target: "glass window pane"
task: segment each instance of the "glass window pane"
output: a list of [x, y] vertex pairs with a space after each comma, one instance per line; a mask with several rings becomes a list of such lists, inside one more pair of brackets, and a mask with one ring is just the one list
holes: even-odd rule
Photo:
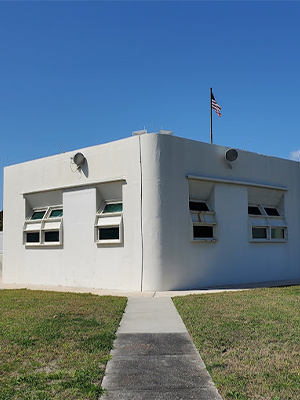
[[110, 203], [106, 204], [104, 209], [103, 212], [104, 213], [109, 213], [122, 212], [122, 203]]
[[258, 206], [248, 206], [248, 214], [253, 215], [262, 215], [260, 210]]
[[49, 218], [62, 217], [63, 215], [63, 210], [61, 209], [54, 209], [56, 210], [52, 210], [50, 214]]
[[26, 235], [26, 243], [39, 243], [39, 232], [27, 232]]
[[252, 227], [252, 238], [255, 239], [266, 239], [267, 237], [267, 229], [264, 227]]
[[277, 209], [278, 208], [272, 207], [264, 207], [264, 209], [266, 212], [268, 216], [278, 216], [280, 215]]
[[194, 239], [201, 238], [206, 238], [213, 239], [213, 227], [211, 226], [205, 226], [199, 225], [201, 226], [195, 225], [193, 227], [193, 231]]
[[119, 238], [119, 227], [103, 227], [99, 228], [99, 240], [118, 240]]
[[42, 219], [44, 216], [46, 211], [45, 210], [43, 211], [34, 211], [32, 217], [31, 215], [31, 220], [35, 220]]
[[278, 227], [274, 228], [271, 228], [271, 238], [274, 239], [282, 239], [286, 238], [284, 236], [284, 228]]
[[200, 202], [190, 201], [189, 204], [189, 209], [192, 211], [209, 211], [209, 209], [206, 203], [207, 202]]
[[59, 231], [48, 231], [44, 232], [44, 241], [47, 242], [59, 242]]

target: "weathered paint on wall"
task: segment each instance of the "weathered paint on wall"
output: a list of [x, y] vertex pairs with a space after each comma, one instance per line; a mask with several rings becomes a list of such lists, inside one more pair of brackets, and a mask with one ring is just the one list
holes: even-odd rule
[[[300, 278], [299, 252], [300, 218], [298, 205], [300, 197], [300, 176], [299, 163], [291, 161], [240, 151], [238, 159], [229, 165], [224, 156], [226, 148], [162, 134], [144, 134], [119, 141], [80, 150], [86, 158], [87, 162], [81, 173], [71, 171], [70, 158], [77, 152], [67, 153], [5, 168], [4, 179], [4, 204], [5, 216], [3, 281], [9, 283], [31, 283], [53, 285], [93, 287], [124, 290], [163, 290], [188, 289], [229, 284]], [[63, 204], [63, 245], [59, 248], [26, 248], [23, 243], [23, 227], [26, 216], [31, 208], [55, 204]], [[269, 205], [273, 203], [282, 210], [287, 226], [287, 241], [255, 243], [250, 240], [249, 230], [248, 203], [263, 203]], [[118, 245], [97, 245], [94, 240], [95, 214], [103, 200], [121, 199], [123, 203], [123, 243]], [[192, 241], [192, 226], [189, 205], [189, 197], [207, 201], [215, 212], [217, 241]]]

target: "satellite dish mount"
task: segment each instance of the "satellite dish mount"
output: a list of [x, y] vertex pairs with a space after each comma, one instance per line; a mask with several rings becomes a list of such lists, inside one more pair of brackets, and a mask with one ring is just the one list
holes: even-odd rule
[[229, 167], [232, 168], [232, 162], [236, 161], [238, 157], [238, 151], [232, 147], [225, 152], [225, 159], [227, 160], [228, 164]]
[[85, 156], [80, 152], [79, 152], [77, 153], [76, 153], [72, 159], [75, 165], [76, 164], [77, 166], [77, 170], [81, 169], [86, 160]]

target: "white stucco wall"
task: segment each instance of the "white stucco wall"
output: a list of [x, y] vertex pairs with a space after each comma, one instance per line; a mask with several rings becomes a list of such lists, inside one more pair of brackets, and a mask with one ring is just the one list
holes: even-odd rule
[[[4, 175], [4, 207], [7, 220], [7, 228], [4, 234], [4, 256], [3, 281], [8, 282], [90, 287], [125, 290], [141, 290], [141, 264], [142, 260], [141, 245], [140, 200], [139, 137], [132, 138], [81, 150], [88, 161], [81, 174], [72, 172], [69, 159], [77, 152], [67, 153], [5, 168]], [[57, 202], [63, 204], [64, 213], [63, 220], [63, 248], [27, 248], [23, 245], [22, 234], [25, 219], [30, 207], [51, 205], [58, 198]], [[109, 201], [120, 194], [122, 195], [123, 208], [124, 242], [120, 245], [97, 245], [94, 241], [94, 227], [96, 211], [99, 207], [103, 196]]]
[[0, 235], [0, 280], [2, 280], [2, 270], [3, 254], [3, 233], [1, 230]]
[[[157, 145], [160, 155], [158, 162], [159, 179], [154, 183], [159, 198], [160, 232], [159, 247], [160, 253], [155, 260], [156, 274], [151, 273], [151, 266], [145, 257], [145, 269], [149, 274], [144, 274], [144, 290], [166, 290], [204, 287], [231, 284], [300, 278], [299, 249], [300, 226], [299, 203], [300, 196], [299, 185], [299, 163], [281, 159], [240, 151], [238, 159], [229, 167], [224, 157], [226, 148], [165, 135], [159, 135]], [[249, 239], [248, 210], [249, 191], [253, 191], [252, 184], [261, 186], [268, 185], [286, 188], [286, 191], [277, 190], [259, 189], [263, 194], [267, 190], [269, 196], [284, 196], [284, 211], [288, 234], [288, 240], [283, 243], [252, 243]], [[216, 242], [191, 242], [191, 223], [189, 209], [189, 180], [186, 175], [211, 178], [213, 187], [213, 207], [216, 214], [218, 235]], [[205, 182], [200, 180], [194, 182], [201, 196]], [[220, 183], [222, 179], [242, 183], [238, 184]], [[261, 203], [265, 199], [261, 193]]]
[[[300, 179], [299, 163], [241, 151], [238, 158], [230, 168], [224, 157], [226, 148], [162, 134], [147, 134], [80, 150], [88, 161], [80, 174], [71, 170], [70, 159], [77, 151], [4, 168], [4, 204], [5, 216], [3, 281], [9, 283], [31, 283], [53, 285], [90, 287], [127, 290], [172, 290], [264, 281], [300, 278], [298, 239], [300, 235], [300, 217], [298, 204], [300, 197]], [[63, 204], [63, 244], [61, 248], [26, 248], [22, 241], [24, 220], [32, 207]], [[252, 243], [249, 237], [248, 203], [279, 202], [287, 225], [287, 241], [282, 243]], [[123, 228], [124, 240], [121, 245], [97, 245], [94, 241], [94, 227], [96, 211], [103, 200], [123, 200]], [[188, 198], [196, 198], [208, 201], [214, 211], [217, 224], [217, 240], [212, 242], [192, 242], [191, 237], [192, 226]]]

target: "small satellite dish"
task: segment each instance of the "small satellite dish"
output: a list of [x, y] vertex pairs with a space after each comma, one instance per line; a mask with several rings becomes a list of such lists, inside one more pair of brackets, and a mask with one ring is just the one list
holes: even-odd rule
[[230, 148], [232, 149], [228, 149], [225, 154], [225, 157], [227, 161], [231, 162], [235, 161], [238, 157], [238, 153], [236, 149]]
[[73, 158], [74, 163], [78, 166], [79, 169], [82, 166], [86, 159], [85, 158], [83, 154], [79, 152], [78, 153], [77, 152]]

